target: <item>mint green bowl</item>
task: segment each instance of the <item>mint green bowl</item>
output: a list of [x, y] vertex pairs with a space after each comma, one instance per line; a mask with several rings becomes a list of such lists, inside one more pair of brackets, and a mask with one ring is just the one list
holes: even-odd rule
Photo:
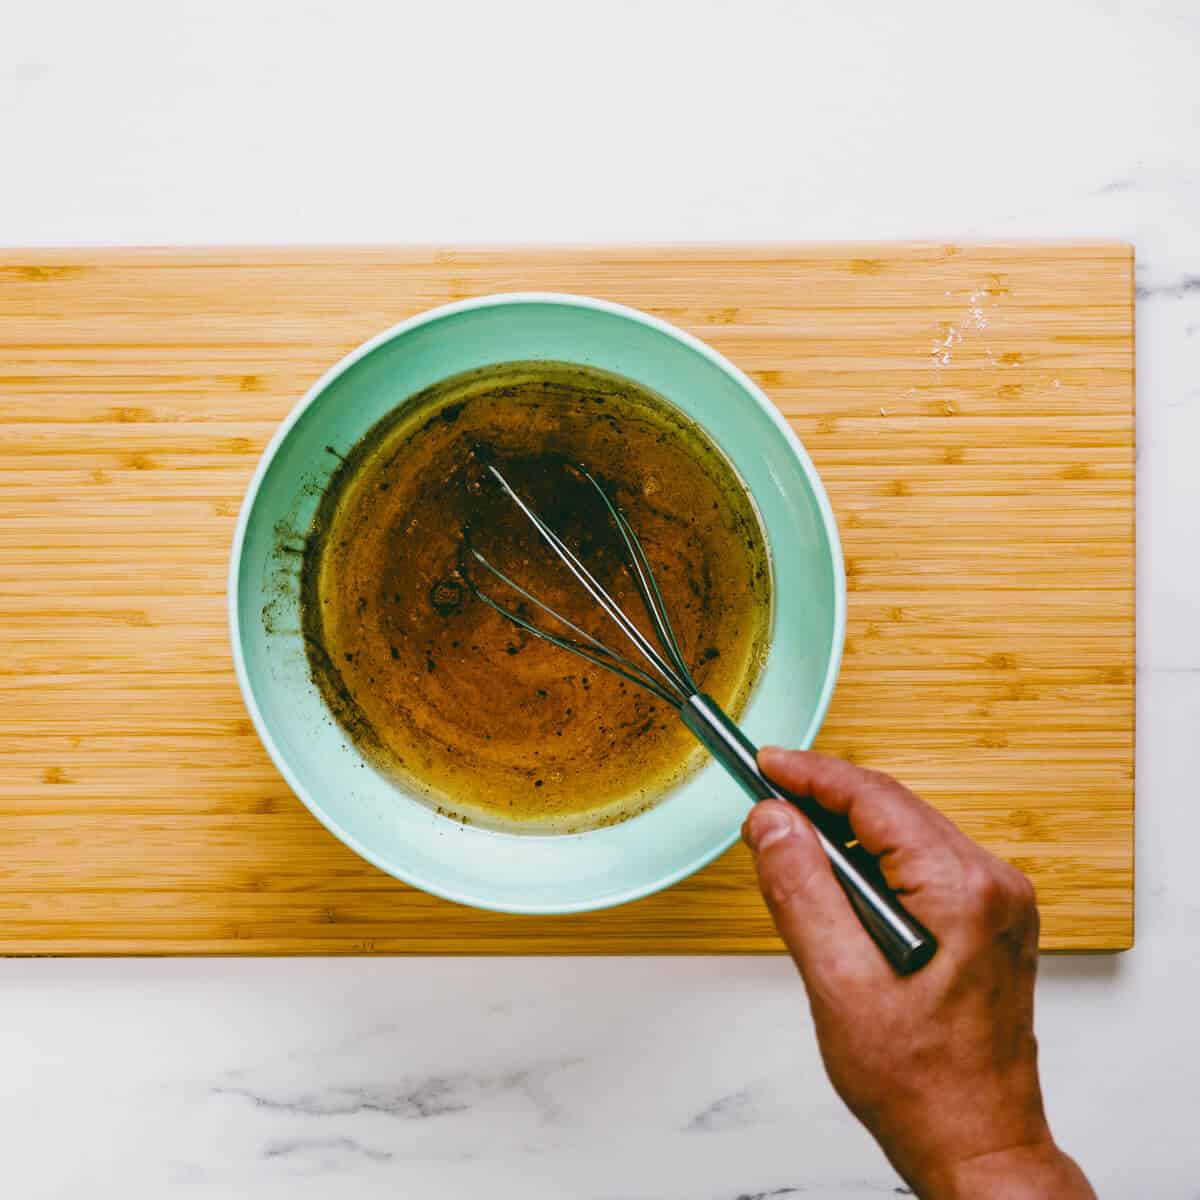
[[258, 465], [240, 513], [230, 563], [229, 614], [234, 662], [245, 702], [264, 745], [291, 788], [329, 830], [364, 858], [403, 881], [459, 903], [517, 913], [567, 913], [620, 904], [671, 885], [710, 862], [733, 843], [750, 803], [735, 783], [711, 763], [646, 812], [615, 826], [573, 835], [529, 836], [466, 827], [433, 811], [369, 765], [333, 721], [309, 676], [298, 613], [298, 548], [336, 461], [325, 447], [347, 449], [387, 413], [438, 380], [489, 364], [539, 358], [588, 364], [626, 376], [668, 398], [702, 425], [733, 462], [762, 514], [772, 555], [775, 609], [768, 660], [741, 723], [755, 742], [810, 746], [829, 705], [840, 662], [845, 623], [845, 583], [837, 529], [825, 491], [801, 443], [758, 387], [726, 359], [692, 336], [642, 312], [581, 296], [531, 293], [490, 296], [437, 308], [399, 324], [352, 352], [317, 381], [278, 430]]

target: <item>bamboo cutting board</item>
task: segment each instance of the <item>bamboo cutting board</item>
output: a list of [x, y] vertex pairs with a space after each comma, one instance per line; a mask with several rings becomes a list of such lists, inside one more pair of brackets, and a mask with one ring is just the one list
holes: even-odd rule
[[235, 684], [225, 632], [225, 567], [240, 498], [272, 429], [322, 370], [369, 335], [428, 306], [480, 293], [527, 288], [584, 292], [646, 308], [711, 342], [756, 378], [795, 426], [826, 483], [842, 530], [850, 596], [845, 665], [819, 746], [897, 774], [1037, 882], [1048, 949], [1127, 948], [1133, 933], [1134, 503], [1132, 251], [1118, 244], [952, 246], [930, 244], [706, 249], [37, 251], [0, 254], [0, 696], [0, 951], [11, 953], [722, 952], [778, 949], [741, 848], [669, 892], [605, 913], [546, 918], [500, 916], [457, 907], [403, 887], [340, 846], [291, 795], [258, 743]]

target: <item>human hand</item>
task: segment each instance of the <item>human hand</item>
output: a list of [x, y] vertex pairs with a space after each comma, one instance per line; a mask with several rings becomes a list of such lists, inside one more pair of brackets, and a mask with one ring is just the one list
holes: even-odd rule
[[752, 850], [764, 898], [805, 982], [824, 1064], [834, 1087], [919, 1195], [930, 1200], [953, 1198], [1095, 1197], [1084, 1175], [1053, 1141], [1043, 1110], [1032, 1020], [1039, 920], [1033, 888], [1025, 875], [972, 842], [949, 820], [888, 776], [821, 754], [770, 747], [760, 751], [759, 766], [778, 785], [848, 816], [855, 835], [879, 859], [885, 878], [910, 913], [937, 936], [940, 949], [928, 966], [908, 977], [897, 977], [856, 919], [808, 822], [798, 810], [781, 801], [762, 801], [749, 814], [742, 833]]

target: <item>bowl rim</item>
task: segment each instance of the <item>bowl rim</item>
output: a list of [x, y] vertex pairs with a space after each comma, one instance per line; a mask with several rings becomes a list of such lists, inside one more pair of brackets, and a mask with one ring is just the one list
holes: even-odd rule
[[[549, 915], [601, 910], [639, 899], [668, 888], [707, 866], [731, 847], [738, 837], [737, 828], [678, 870], [592, 901], [563, 904], [529, 904], [499, 903], [449, 888], [386, 861], [333, 819], [298, 778], [276, 744], [255, 698], [242, 646], [239, 600], [244, 543], [259, 491], [279, 449], [304, 414], [335, 380], [383, 345], [414, 330], [464, 312], [511, 305], [548, 305], [585, 309], [630, 320], [665, 335], [708, 360], [731, 379], [760, 408], [783, 437], [802, 469], [818, 509], [832, 560], [834, 587], [834, 618], [829, 658], [819, 696], [800, 744], [810, 746], [826, 716], [840, 671], [846, 631], [846, 578], [841, 542], [831, 503], [811, 457], [788, 421], [749, 375], [705, 341], [670, 323], [632, 306], [581, 294], [549, 291], [516, 291], [484, 294], [426, 309], [379, 332], [347, 353], [313, 382], [279, 425], [260, 456], [241, 502], [232, 542], [227, 577], [227, 616], [233, 664], [243, 702], [262, 745], [292, 792], [330, 833], [375, 867], [411, 886], [450, 901], [483, 909], [518, 914]], [[588, 831], [563, 837], [587, 838]]]

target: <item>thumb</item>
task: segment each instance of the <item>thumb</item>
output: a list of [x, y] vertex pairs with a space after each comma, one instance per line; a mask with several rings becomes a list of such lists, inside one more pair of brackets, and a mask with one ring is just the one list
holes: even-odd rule
[[839, 967], [843, 968], [853, 960], [873, 962], [869, 939], [856, 918], [836, 878], [812, 825], [797, 809], [783, 801], [765, 800], [755, 805], [744, 824], [743, 835], [752, 851], [759, 885], [779, 933], [805, 979], [810, 984]]

